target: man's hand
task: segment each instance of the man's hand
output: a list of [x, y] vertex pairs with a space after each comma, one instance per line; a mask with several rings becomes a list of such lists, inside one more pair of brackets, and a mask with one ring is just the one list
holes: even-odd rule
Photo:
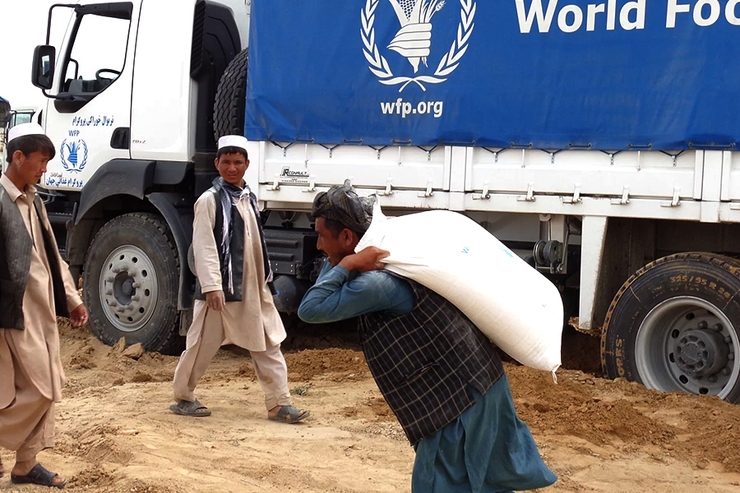
[[380, 270], [384, 268], [384, 264], [380, 261], [384, 258], [388, 257], [390, 254], [388, 251], [372, 246], [366, 248], [359, 252], [345, 257], [338, 265], [343, 267], [350, 271], [354, 271], [365, 272], [373, 270]]
[[84, 304], [81, 304], [71, 311], [70, 315], [70, 319], [72, 326], [76, 328], [84, 326], [88, 321], [88, 313]]
[[218, 311], [222, 311], [225, 307], [225, 298], [223, 290], [218, 290], [205, 293], [207, 306], [212, 309]]

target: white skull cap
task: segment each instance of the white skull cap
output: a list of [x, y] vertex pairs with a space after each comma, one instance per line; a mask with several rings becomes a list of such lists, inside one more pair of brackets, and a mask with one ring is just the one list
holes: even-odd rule
[[243, 149], [246, 153], [247, 149], [248, 141], [244, 136], [234, 135], [227, 135], [219, 138], [218, 143], [218, 149], [221, 149], [225, 147], [237, 147]]
[[8, 143], [17, 138], [29, 135], [45, 135], [43, 128], [37, 123], [23, 123], [18, 125], [11, 128], [8, 132], [8, 136], [7, 141]]

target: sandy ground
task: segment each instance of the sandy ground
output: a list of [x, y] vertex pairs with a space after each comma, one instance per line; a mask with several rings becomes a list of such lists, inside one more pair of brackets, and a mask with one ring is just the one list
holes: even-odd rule
[[[408, 492], [414, 453], [371, 379], [352, 331], [340, 327], [293, 333], [284, 346], [296, 405], [310, 409], [313, 415], [303, 424], [289, 425], [267, 421], [262, 394], [246, 352], [227, 348], [220, 352], [197, 391], [198, 398], [214, 412], [209, 418], [188, 418], [170, 414], [171, 380], [177, 358], [104, 345], [84, 332], [60, 323], [68, 381], [64, 400], [57, 408], [57, 447], [40, 455], [41, 462], [69, 479], [68, 492], [217, 492]], [[545, 492], [740, 492], [740, 408], [712, 398], [658, 393], [624, 381], [609, 381], [599, 378], [597, 341], [573, 334], [564, 347], [564, 367], [555, 386], [549, 375], [510, 363], [506, 365], [520, 416], [530, 425], [545, 460], [561, 479]], [[13, 486], [6, 477], [0, 480], [0, 492], [49, 491], [45, 488]], [[1, 451], [6, 466], [12, 464], [12, 453]]]

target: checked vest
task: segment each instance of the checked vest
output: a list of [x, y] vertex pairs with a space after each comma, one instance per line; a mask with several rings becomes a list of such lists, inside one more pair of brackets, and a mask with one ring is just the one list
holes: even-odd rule
[[483, 395], [504, 373], [503, 366], [494, 346], [459, 309], [440, 295], [413, 281], [406, 279], [413, 289], [416, 300], [414, 308], [410, 313], [392, 317], [381, 311], [359, 316], [359, 331], [365, 358], [378, 387], [397, 418], [412, 445], [440, 430], [459, 416], [475, 402], [468, 391], [469, 385]]

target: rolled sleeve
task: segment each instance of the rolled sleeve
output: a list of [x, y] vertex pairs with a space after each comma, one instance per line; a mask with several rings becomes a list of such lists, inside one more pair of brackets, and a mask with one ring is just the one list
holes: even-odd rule
[[326, 265], [316, 283], [306, 294], [298, 310], [298, 317], [308, 323], [325, 323], [344, 320], [368, 313], [385, 310], [398, 315], [410, 312], [414, 304], [413, 292], [408, 282], [381, 271], [373, 271], [360, 274], [347, 271], [344, 267]]

